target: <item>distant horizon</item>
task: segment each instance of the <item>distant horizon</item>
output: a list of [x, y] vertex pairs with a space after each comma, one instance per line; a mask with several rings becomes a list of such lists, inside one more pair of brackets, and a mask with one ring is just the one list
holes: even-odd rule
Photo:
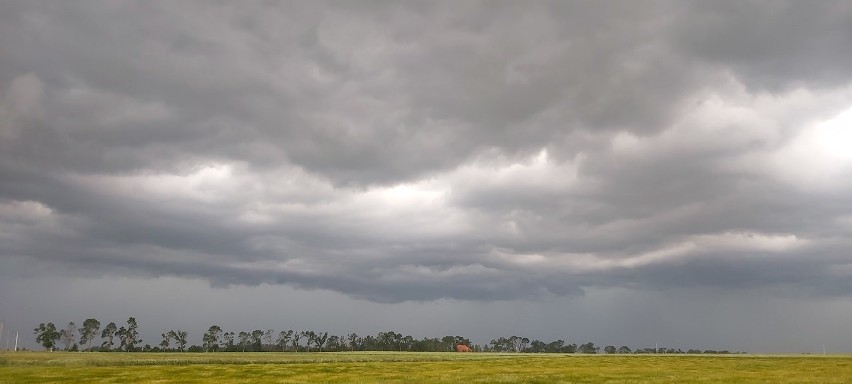
[[[652, 349], [650, 346], [636, 346], [632, 347], [622, 344], [599, 345], [589, 340], [584, 341], [559, 339], [551, 340], [543, 340], [532, 338], [528, 338], [523, 335], [507, 335], [496, 337], [486, 343], [479, 343], [472, 341], [460, 334], [416, 337], [412, 335], [399, 334], [403, 337], [413, 337], [413, 341], [417, 342], [432, 339], [442, 339], [446, 337], [463, 338], [448, 344], [453, 346], [459, 344], [477, 347], [477, 352], [524, 353], [564, 353], [595, 354], [647, 354], [650, 349], [663, 352], [653, 352], [657, 354], [704, 354], [708, 353], [729, 354], [740, 354], [748, 352], [725, 349], [716, 350], [691, 347], [654, 345]], [[93, 343], [89, 348], [81, 345], [81, 336], [79, 331], [83, 322], [74, 324], [73, 350], [69, 350], [63, 345], [62, 336], [57, 336], [56, 347], [48, 351], [99, 352], [112, 352], [117, 353], [138, 352], [175, 352], [177, 340], [172, 338], [172, 344], [166, 351], [159, 344], [152, 344], [141, 339], [135, 347], [133, 351], [123, 350], [117, 344], [112, 347], [106, 347], [106, 338], [100, 334], [104, 327], [111, 323], [123, 329], [124, 325], [120, 322], [109, 321], [100, 323], [94, 341], [99, 339], [100, 343]], [[392, 330], [385, 330], [375, 335], [352, 332], [345, 332], [341, 334], [330, 334], [324, 330], [310, 329], [297, 330], [291, 329], [263, 329], [255, 328], [251, 329], [231, 330], [219, 327], [222, 333], [232, 332], [232, 337], [236, 334], [244, 332], [248, 333], [272, 331], [273, 342], [262, 341], [262, 347], [276, 346], [275, 338], [279, 336], [279, 332], [294, 332], [302, 334], [309, 331], [317, 333], [324, 333], [328, 336], [337, 337], [347, 337], [355, 333], [359, 343], [364, 342], [363, 338], [370, 336], [378, 337], [383, 333], [390, 332], [399, 333]], [[562, 341], [565, 346], [572, 345], [577, 351], [533, 351], [528, 348], [535, 348], [531, 344], [536, 341], [541, 341], [547, 344]], [[373, 351], [438, 352], [433, 350], [425, 351], [412, 350], [409, 342], [408, 348], [398, 350], [374, 345], [366, 346], [362, 345], [354, 351]], [[205, 348], [206, 344], [201, 337], [192, 337], [191, 332], [187, 338], [186, 348]], [[526, 339], [521, 346], [508, 347], [502, 344], [495, 344], [495, 341], [502, 342], [510, 341], [515, 338]], [[39, 327], [48, 323], [52, 323], [58, 330], [65, 330], [71, 324], [57, 324], [52, 322], [41, 322]], [[629, 347], [630, 351], [608, 352], [604, 349], [610, 346], [618, 348]], [[286, 351], [277, 350], [247, 351], [220, 351], [224, 352], [296, 352], [291, 349]], [[309, 353], [313, 344], [306, 339], [297, 346], [307, 348]], [[592, 343], [595, 348], [593, 352], [582, 349], [582, 344]], [[311, 352], [345, 352], [349, 349], [341, 349], [321, 351], [315, 350]], [[161, 332], [162, 335], [171, 332], [181, 332], [186, 330], [180, 329], [169, 329]], [[220, 346], [226, 342], [217, 334], [216, 346]], [[23, 348], [32, 351], [38, 351], [38, 348]], [[479, 350], [480, 347], [484, 349], [492, 349], [497, 348], [500, 350]], [[135, 319], [141, 323], [134, 315], [127, 319]], [[161, 335], [158, 341], [164, 340]], [[212, 328], [219, 325], [213, 323]], [[506, 348], [515, 348], [507, 351]], [[202, 333], [207, 334], [209, 330]], [[200, 340], [200, 343], [193, 342]]]

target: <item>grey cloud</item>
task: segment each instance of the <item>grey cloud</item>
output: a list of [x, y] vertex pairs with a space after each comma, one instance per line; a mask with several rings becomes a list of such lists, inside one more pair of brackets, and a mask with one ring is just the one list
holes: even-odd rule
[[[184, 148], [201, 157], [225, 157], [247, 160], [258, 166], [287, 159], [346, 183], [392, 182], [451, 167], [482, 150], [496, 147], [508, 153], [526, 154], [581, 127], [657, 131], [665, 122], [665, 116], [689, 84], [691, 76], [659, 41], [654, 13], [642, 7], [625, 6], [623, 11], [609, 6], [571, 7], [495, 8], [484, 4], [465, 9], [394, 10], [348, 14], [346, 8], [264, 10], [278, 18], [222, 7], [184, 7], [160, 12], [157, 5], [127, 4], [90, 8], [49, 5], [23, 10], [15, 32], [25, 37], [6, 41], [12, 62], [51, 82], [51, 90], [75, 96], [54, 99], [51, 135], [68, 134], [75, 146], [110, 147], [112, 151], [74, 167], [85, 156], [79, 152], [54, 160], [80, 171], [94, 167], [148, 167], [151, 160], [132, 149], [137, 146], [175, 163], [185, 157]], [[90, 127], [97, 116], [78, 116], [102, 112], [89, 105], [65, 105], [88, 97], [81, 90], [112, 104], [125, 100], [139, 107], [153, 104], [174, 111], [174, 115], [155, 122]], [[128, 16], [141, 12], [157, 16], [144, 20]], [[123, 23], [101, 23], [99, 20], [122, 19]], [[121, 106], [106, 104], [106, 111]], [[624, 22], [632, 16], [641, 22]]]
[[[816, 295], [849, 295], [844, 275], [831, 272], [848, 263], [842, 248], [832, 243], [848, 234], [852, 202], [848, 183], [817, 190], [804, 180], [789, 181], [773, 162], [813, 124], [852, 104], [843, 48], [850, 13], [843, 3], [822, 3], [796, 17], [797, 4], [500, 3], [360, 4], [210, 5], [199, 3], [9, 3], [1, 5], [0, 44], [4, 65], [0, 70], [0, 208], [18, 218], [0, 218], [10, 240], [0, 244], [0, 257], [24, 257], [38, 264], [84, 265], [76, 273], [98, 270], [108, 274], [202, 278], [217, 286], [273, 284], [334, 291], [379, 302], [426, 301], [445, 298], [490, 301], [580, 294], [589, 288], [629, 287], [651, 291], [683, 286], [746, 290], [789, 285], [806, 287]], [[818, 173], [828, 163], [802, 165]], [[798, 100], [792, 86], [811, 96]]]
[[684, 8], [691, 16], [677, 20], [675, 31], [671, 36], [676, 46], [685, 53], [735, 73], [743, 83], [758, 90], [779, 91], [787, 88], [804, 87], [829, 88], [849, 82], [852, 57], [845, 49], [839, 49], [852, 32], [849, 20], [852, 15], [852, 7], [842, 2], [803, 3], [792, 1], [775, 2], [770, 5], [756, 2], [693, 2]]

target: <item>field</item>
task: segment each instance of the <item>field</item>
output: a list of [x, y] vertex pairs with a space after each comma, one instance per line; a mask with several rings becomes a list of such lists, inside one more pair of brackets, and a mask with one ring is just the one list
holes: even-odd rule
[[124, 353], [9, 352], [0, 354], [0, 383], [318, 383], [721, 383], [852, 383], [852, 356], [652, 355], [564, 355], [457, 353], [385, 353], [379, 352], [327, 353]]

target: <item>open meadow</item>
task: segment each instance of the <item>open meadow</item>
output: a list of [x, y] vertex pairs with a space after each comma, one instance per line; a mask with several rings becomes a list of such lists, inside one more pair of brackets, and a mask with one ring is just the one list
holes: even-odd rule
[[19, 352], [0, 354], [0, 383], [329, 383], [721, 383], [852, 383], [852, 356], [666, 355], [593, 355], [457, 353], [397, 353], [387, 352], [316, 353], [120, 353]]

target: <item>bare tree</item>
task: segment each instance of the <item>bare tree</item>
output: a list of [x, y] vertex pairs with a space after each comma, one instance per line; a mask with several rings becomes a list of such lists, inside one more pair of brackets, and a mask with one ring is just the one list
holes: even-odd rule
[[61, 330], [59, 336], [60, 334], [60, 340], [65, 346], [64, 350], [69, 351], [71, 347], [74, 342], [75, 338], [76, 327], [74, 322], [69, 322], [65, 329]]

